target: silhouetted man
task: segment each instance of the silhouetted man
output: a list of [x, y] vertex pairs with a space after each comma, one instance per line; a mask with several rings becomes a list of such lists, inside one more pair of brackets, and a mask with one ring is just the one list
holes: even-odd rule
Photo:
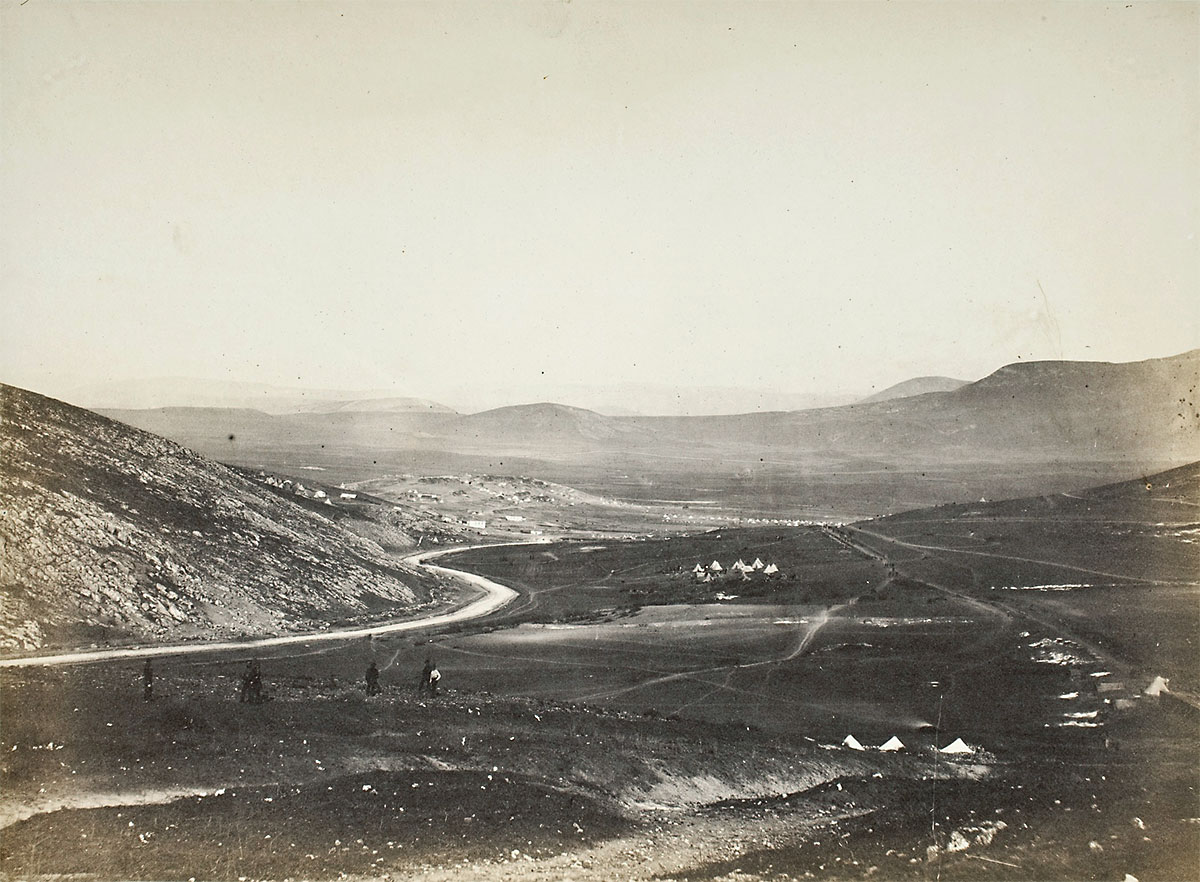
[[252, 703], [263, 703], [265, 699], [263, 688], [260, 663], [255, 659], [251, 664], [250, 687], [250, 699]]
[[365, 675], [366, 689], [368, 695], [374, 695], [379, 694], [380, 690], [379, 681], [379, 671], [375, 661], [373, 659], [367, 670]]
[[245, 703], [262, 703], [264, 699], [260, 666], [258, 660], [252, 660], [247, 662], [242, 678], [242, 687], [239, 701]]
[[251, 684], [254, 668], [252, 660], [247, 662], [241, 678], [241, 691], [239, 700], [242, 704], [250, 701], [251, 695]]

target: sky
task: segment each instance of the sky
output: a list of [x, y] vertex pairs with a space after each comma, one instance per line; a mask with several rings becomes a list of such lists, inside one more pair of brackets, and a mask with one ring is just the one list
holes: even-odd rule
[[400, 3], [3, 3], [0, 8], [0, 380], [56, 396], [85, 384], [183, 376], [321, 388], [373, 389], [438, 400], [489, 387], [532, 402], [563, 386], [734, 387], [792, 393], [865, 393], [922, 374], [977, 379], [1012, 361], [1044, 359], [1134, 361], [1200, 347], [1200, 4], [1192, 3]]

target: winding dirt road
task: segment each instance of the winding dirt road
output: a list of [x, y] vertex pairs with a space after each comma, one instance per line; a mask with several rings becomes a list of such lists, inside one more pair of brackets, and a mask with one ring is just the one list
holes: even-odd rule
[[410, 620], [360, 627], [289, 635], [252, 640], [151, 646], [81, 651], [53, 655], [0, 659], [0, 668], [57, 666], [136, 658], [204, 654], [313, 643], [351, 640], [369, 636], [419, 630], [467, 621], [491, 614], [511, 603], [519, 595], [513, 589], [478, 575], [432, 564], [430, 559], [480, 546], [462, 546], [409, 555], [403, 559], [406, 563], [422, 567], [431, 572], [454, 579], [484, 593], [482, 597], [449, 612]]

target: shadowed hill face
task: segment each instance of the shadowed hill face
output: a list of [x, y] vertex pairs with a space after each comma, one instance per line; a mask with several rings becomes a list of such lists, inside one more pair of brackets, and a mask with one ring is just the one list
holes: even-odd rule
[[953, 391], [788, 414], [760, 414], [721, 419], [671, 420], [670, 429], [680, 435], [813, 451], [826, 451], [935, 465], [940, 461], [975, 461], [988, 462], [1107, 459], [1182, 463], [1194, 459], [1200, 447], [1200, 415], [1196, 395], [1200, 380], [1200, 349], [1171, 358], [1125, 364], [1082, 362], [1050, 362], [1010, 365], [979, 381]]
[[311, 627], [322, 621], [348, 619], [414, 606], [426, 593], [425, 578], [397, 565], [382, 549], [228, 469], [167, 440], [42, 396], [0, 385], [0, 446], [5, 481], [0, 486], [0, 549], [0, 587], [5, 597], [0, 628], [2, 650], [17, 650], [106, 639], [257, 635]]
[[1086, 451], [1088, 446], [1103, 456], [1142, 451], [1164, 460], [1189, 461], [1200, 452], [1200, 349], [1173, 357], [1126, 364], [1063, 362], [1040, 362], [1010, 365], [952, 394], [956, 403], [990, 415], [1007, 412], [1020, 420], [1012, 424], [992, 417], [979, 425], [991, 435], [994, 446], [1017, 445], [1048, 448], [1054, 445]]
[[1161, 404], [1164, 397], [1179, 418], [1190, 417], [1194, 424], [1198, 418], [1196, 393], [1200, 377], [1200, 350], [1194, 350], [1173, 357], [1123, 364], [1088, 362], [1048, 361], [1009, 364], [986, 377], [959, 390], [957, 397], [964, 402], [981, 403], [1005, 399], [1018, 403], [1054, 403], [1061, 407], [1079, 408], [1111, 401], [1120, 401], [1129, 409], [1136, 409], [1141, 405], [1153, 407]]

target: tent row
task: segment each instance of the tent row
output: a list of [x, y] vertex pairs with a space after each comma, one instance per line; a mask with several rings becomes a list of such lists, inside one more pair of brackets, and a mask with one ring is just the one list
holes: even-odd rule
[[[975, 749], [963, 742], [961, 738], [956, 738], [953, 742], [939, 749], [940, 753], [955, 754], [974, 753]], [[876, 749], [886, 752], [905, 750], [905, 746], [895, 735]], [[852, 734], [848, 734], [842, 742], [842, 746], [859, 751], [868, 750]]]
[[[740, 573], [744, 578], [757, 571], [768, 576], [777, 574], [779, 570], [776, 564], [772, 563], [766, 564], [759, 558], [755, 558], [753, 563], [747, 564], [740, 558], [727, 569], [729, 573]], [[714, 560], [706, 567], [700, 563], [696, 564], [692, 571], [698, 579], [708, 581], [704, 577], [720, 576], [727, 571], [718, 560]]]

